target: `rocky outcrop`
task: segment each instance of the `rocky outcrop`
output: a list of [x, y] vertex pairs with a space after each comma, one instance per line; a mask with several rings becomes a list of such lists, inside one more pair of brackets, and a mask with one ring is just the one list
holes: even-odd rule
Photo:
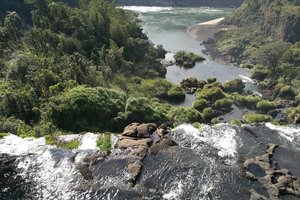
[[180, 84], [181, 88], [183, 88], [187, 94], [194, 94], [199, 88], [202, 89], [207, 82], [202, 80], [197, 80], [196, 78], [192, 77], [182, 80]]
[[141, 172], [143, 165], [143, 161], [147, 154], [149, 149], [156, 147], [156, 152], [163, 148], [167, 148], [177, 144], [175, 142], [166, 137], [168, 130], [166, 126], [157, 127], [157, 125], [153, 123], [145, 123], [141, 124], [137, 123], [133, 123], [124, 128], [122, 135], [118, 139], [115, 146], [116, 148], [129, 150], [127, 157], [129, 178], [128, 181], [134, 185], [136, 182]]
[[284, 195], [287, 194], [296, 196], [300, 198], [300, 180], [296, 177], [291, 175], [288, 169], [279, 169], [276, 167], [276, 162], [272, 161], [272, 157], [275, 151], [278, 146], [274, 144], [269, 144], [266, 151], [263, 155], [248, 159], [245, 161], [243, 167], [245, 171], [245, 177], [246, 177], [253, 181], [257, 181], [264, 186], [268, 193], [269, 198], [257, 193], [255, 190], [250, 190], [251, 194], [251, 200], [265, 199], [278, 200], [280, 199], [280, 195]]

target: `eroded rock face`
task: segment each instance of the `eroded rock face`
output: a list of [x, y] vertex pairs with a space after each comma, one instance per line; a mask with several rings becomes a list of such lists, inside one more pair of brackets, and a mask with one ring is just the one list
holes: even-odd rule
[[152, 149], [154, 147], [168, 148], [168, 147], [176, 145], [176, 143], [165, 136], [168, 132], [167, 126], [162, 126], [158, 128], [156, 124], [152, 123], [145, 123], [141, 124], [137, 123], [132, 123], [126, 127], [116, 143], [115, 147], [121, 149], [125, 149], [130, 151], [128, 155], [127, 154], [128, 170], [129, 176], [128, 181], [134, 185], [136, 182], [141, 172], [143, 165], [143, 159], [147, 156], [149, 149]]
[[245, 176], [246, 177], [253, 181], [257, 181], [262, 184], [269, 194], [269, 198], [259, 194], [255, 190], [251, 190], [251, 199], [255, 200], [262, 199], [279, 200], [281, 195], [289, 194], [295, 196], [300, 197], [300, 180], [296, 177], [291, 175], [290, 171], [286, 169], [277, 169], [275, 166], [276, 163], [271, 159], [275, 151], [278, 146], [274, 144], [269, 144], [266, 151], [263, 155], [252, 158], [245, 160], [244, 164]]

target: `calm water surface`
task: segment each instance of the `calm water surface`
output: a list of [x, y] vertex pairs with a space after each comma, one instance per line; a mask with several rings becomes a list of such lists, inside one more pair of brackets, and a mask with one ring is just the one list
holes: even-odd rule
[[[167, 56], [170, 57], [176, 52], [180, 50], [187, 50], [204, 56], [207, 60], [203, 62], [197, 63], [195, 67], [191, 69], [186, 69], [175, 65], [167, 67], [166, 79], [175, 84], [179, 85], [182, 80], [189, 77], [195, 77], [201, 80], [204, 80], [211, 77], [216, 77], [219, 81], [223, 82], [237, 78], [241, 78], [240, 75], [249, 77], [251, 73], [251, 70], [233, 67], [234, 66], [225, 65], [215, 62], [201, 52], [205, 47], [201, 43], [201, 42], [194, 39], [188, 34], [187, 29], [191, 26], [195, 24], [223, 17], [231, 11], [230, 9], [197, 8], [173, 8], [169, 7], [161, 8], [133, 7], [126, 7], [126, 9], [134, 10], [140, 12], [141, 25], [151, 41], [157, 45], [159, 44], [163, 45], [166, 50], [170, 52]], [[182, 106], [191, 106], [195, 99], [195, 95], [186, 95], [186, 100], [182, 103], [178, 105]], [[251, 89], [251, 85], [247, 83], [247, 89]]]

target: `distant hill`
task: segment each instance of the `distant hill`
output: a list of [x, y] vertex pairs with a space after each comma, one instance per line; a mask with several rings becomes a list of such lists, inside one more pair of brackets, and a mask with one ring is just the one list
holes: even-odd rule
[[255, 26], [260, 28], [264, 33], [277, 39], [282, 40], [293, 43], [299, 41], [300, 41], [300, 0], [246, 0], [243, 4], [230, 15], [226, 19], [226, 23], [237, 25], [241, 27]]
[[128, 5], [148, 6], [182, 6], [186, 7], [199, 6], [220, 7], [236, 7], [240, 6], [243, 2], [245, 0], [118, 0], [118, 4], [123, 5], [130, 6]]

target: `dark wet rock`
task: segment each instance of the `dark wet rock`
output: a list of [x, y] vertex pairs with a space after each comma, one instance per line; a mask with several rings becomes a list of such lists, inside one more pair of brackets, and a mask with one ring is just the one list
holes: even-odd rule
[[92, 180], [93, 178], [93, 176], [91, 170], [90, 170], [88, 165], [84, 164], [78, 164], [76, 167], [76, 168], [80, 173], [83, 177], [84, 179], [88, 180]]
[[116, 144], [116, 148], [120, 148], [120, 149], [124, 148], [128, 148], [133, 147], [143, 146], [147, 147], [151, 145], [153, 141], [149, 138], [136, 140], [134, 139], [129, 139], [125, 138], [123, 139], [119, 139]]
[[199, 88], [202, 89], [207, 82], [202, 80], [197, 80], [196, 78], [192, 77], [185, 79], [181, 81], [180, 85], [186, 92], [186, 93], [190, 94], [194, 94]]
[[295, 196], [300, 197], [300, 180], [296, 177], [292, 176], [288, 169], [276, 169], [275, 164], [277, 163], [271, 160], [278, 145], [274, 144], [268, 144], [265, 154], [252, 158], [245, 160], [244, 165], [245, 172], [244, 175], [251, 180], [257, 180], [261, 184], [262, 184], [269, 194], [269, 198], [266, 197], [259, 194], [255, 190], [250, 191], [252, 195], [250, 199], [268, 199], [275, 200], [280, 199], [280, 195], [286, 195], [286, 194]]
[[252, 190], [254, 189], [250, 190], [251, 194], [251, 196], [250, 200], [266, 200], [269, 199], [264, 196], [258, 193], [254, 190]]
[[156, 155], [158, 152], [164, 149], [167, 149], [172, 146], [176, 146], [177, 144], [176, 142], [168, 138], [163, 138], [160, 142], [156, 144], [151, 146], [150, 148], [150, 152], [152, 155]]

